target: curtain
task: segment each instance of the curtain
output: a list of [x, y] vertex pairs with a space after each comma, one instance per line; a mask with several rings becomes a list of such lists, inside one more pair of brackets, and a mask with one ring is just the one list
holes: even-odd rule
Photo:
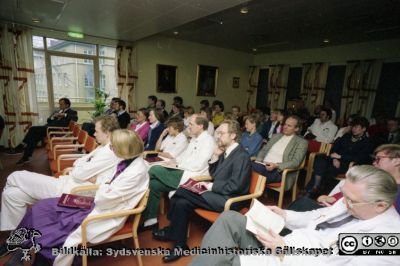
[[300, 94], [306, 108], [311, 111], [314, 110], [315, 106], [323, 104], [326, 86], [328, 71], [329, 63], [310, 63], [303, 65], [302, 77], [301, 92]]
[[34, 75], [33, 53], [32, 46], [32, 30], [24, 27], [10, 27], [6, 25], [0, 25], [0, 92], [1, 96], [0, 105], [0, 112], [4, 118], [6, 126], [2, 136], [1, 144], [7, 147], [14, 147], [19, 144], [32, 124], [37, 124], [38, 116]]
[[119, 97], [125, 101], [127, 105], [127, 109], [126, 109], [129, 113], [133, 113], [136, 108], [135, 93], [136, 83], [138, 76], [137, 77], [136, 64], [137, 57], [136, 54], [136, 49], [131, 46], [123, 46], [121, 45], [117, 47], [116, 59], [117, 63], [117, 76], [116, 74], [117, 80], [118, 93]]
[[268, 105], [271, 110], [278, 109], [285, 109], [286, 94], [287, 88], [288, 79], [289, 71], [289, 65], [271, 65], [269, 68], [268, 101]]
[[341, 118], [346, 119], [349, 115], [355, 113], [370, 118], [371, 116], [380, 75], [382, 66], [382, 60], [366, 60], [364, 61], [349, 61], [347, 64], [345, 78], [341, 100]]
[[258, 86], [259, 75], [260, 67], [258, 66], [250, 66], [249, 69], [248, 89], [247, 90], [247, 102], [246, 106], [247, 112], [251, 112], [250, 111], [255, 104], [254, 92], [255, 92]]

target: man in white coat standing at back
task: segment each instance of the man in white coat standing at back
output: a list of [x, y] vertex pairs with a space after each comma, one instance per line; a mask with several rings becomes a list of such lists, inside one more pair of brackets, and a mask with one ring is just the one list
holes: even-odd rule
[[69, 193], [73, 187], [92, 184], [100, 184], [105, 178], [109, 178], [113, 173], [115, 167], [120, 160], [115, 155], [110, 147], [110, 140], [112, 131], [119, 128], [118, 122], [114, 116], [102, 116], [95, 119], [95, 137], [100, 146], [90, 153], [82, 157], [75, 161], [72, 169], [68, 175], [64, 175], [57, 178], [27, 171], [15, 171], [7, 178], [7, 182], [2, 194], [1, 210], [0, 231], [14, 230], [21, 220], [25, 213], [28, 204], [33, 204], [39, 200], [47, 198], [58, 197], [63, 193]]
[[242, 248], [252, 247], [257, 248], [270, 248], [273, 252], [279, 247], [287, 246], [297, 248], [324, 248], [333, 251], [331, 255], [321, 255], [317, 256], [300, 254], [279, 256], [275, 255], [246, 255], [238, 256], [233, 254], [213, 255], [202, 255], [195, 258], [190, 265], [255, 265], [302, 265], [307, 266], [314, 265], [319, 266], [330, 265], [334, 266], [353, 265], [373, 266], [378, 265], [398, 265], [398, 258], [394, 256], [337, 256], [338, 249], [337, 245], [340, 233], [400, 233], [400, 217], [392, 205], [397, 193], [397, 186], [394, 178], [384, 171], [369, 165], [353, 166], [346, 174], [346, 180], [342, 188], [343, 198], [330, 207], [315, 210], [307, 212], [299, 212], [284, 210], [274, 206], [268, 206], [271, 210], [285, 219], [285, 226], [294, 231], [283, 238], [270, 230], [268, 234], [260, 233], [255, 235], [246, 230], [246, 217], [238, 213], [230, 211], [224, 212], [208, 231], [203, 239], [201, 248], [233, 248], [237, 247]]

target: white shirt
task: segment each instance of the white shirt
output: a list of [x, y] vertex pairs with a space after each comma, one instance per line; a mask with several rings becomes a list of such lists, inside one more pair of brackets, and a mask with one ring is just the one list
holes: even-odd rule
[[310, 129], [311, 133], [315, 135], [316, 137], [315, 141], [326, 143], [330, 143], [333, 141], [338, 128], [337, 127], [331, 120], [329, 120], [323, 124], [320, 119], [316, 118], [314, 122], [309, 129]]
[[207, 132], [212, 136], [214, 136], [214, 130], [215, 132], [214, 125], [214, 124], [210, 121], [209, 120]]
[[282, 136], [273, 146], [272, 146], [270, 150], [266, 155], [264, 159], [264, 162], [273, 163], [282, 163], [283, 159], [283, 154], [288, 144], [294, 136], [294, 135], [289, 136], [283, 135]]
[[226, 150], [224, 154], [225, 158], [226, 159], [230, 154], [230, 153], [240, 144], [236, 142], [232, 144], [226, 149]]
[[215, 143], [213, 138], [204, 130], [198, 137], [193, 137], [190, 142], [186, 150], [177, 157], [176, 160], [179, 168], [185, 170], [183, 171], [189, 170], [187, 171], [197, 172], [203, 169], [208, 169], [208, 162], [212, 155], [214, 151], [215, 147]]
[[175, 158], [180, 154], [187, 148], [188, 144], [187, 138], [186, 137], [183, 132], [180, 132], [177, 136], [173, 136], [169, 135], [162, 141], [160, 149], [161, 151], [169, 153], [171, 156]]

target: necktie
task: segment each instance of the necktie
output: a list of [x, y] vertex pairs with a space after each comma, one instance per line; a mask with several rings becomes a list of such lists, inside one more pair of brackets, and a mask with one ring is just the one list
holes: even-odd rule
[[355, 218], [352, 216], [348, 216], [340, 220], [335, 222], [329, 223], [326, 221], [321, 223], [317, 225], [315, 229], [317, 230], [331, 228], [336, 228], [341, 226], [353, 220]]

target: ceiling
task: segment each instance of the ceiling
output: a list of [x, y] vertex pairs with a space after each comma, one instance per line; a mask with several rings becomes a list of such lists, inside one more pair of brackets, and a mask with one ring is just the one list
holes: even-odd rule
[[[256, 0], [250, 1], [242, 0], [86, 0], [0, 0], [0, 20], [11, 21], [34, 26], [65, 31], [78, 31], [93, 36], [128, 41], [136, 41], [156, 34], [248, 52], [259, 53], [322, 47], [361, 42], [400, 38], [400, 0]], [[240, 13], [240, 9], [245, 7], [249, 10], [247, 14]], [[38, 19], [40, 23], [34, 23], [32, 19]]]

